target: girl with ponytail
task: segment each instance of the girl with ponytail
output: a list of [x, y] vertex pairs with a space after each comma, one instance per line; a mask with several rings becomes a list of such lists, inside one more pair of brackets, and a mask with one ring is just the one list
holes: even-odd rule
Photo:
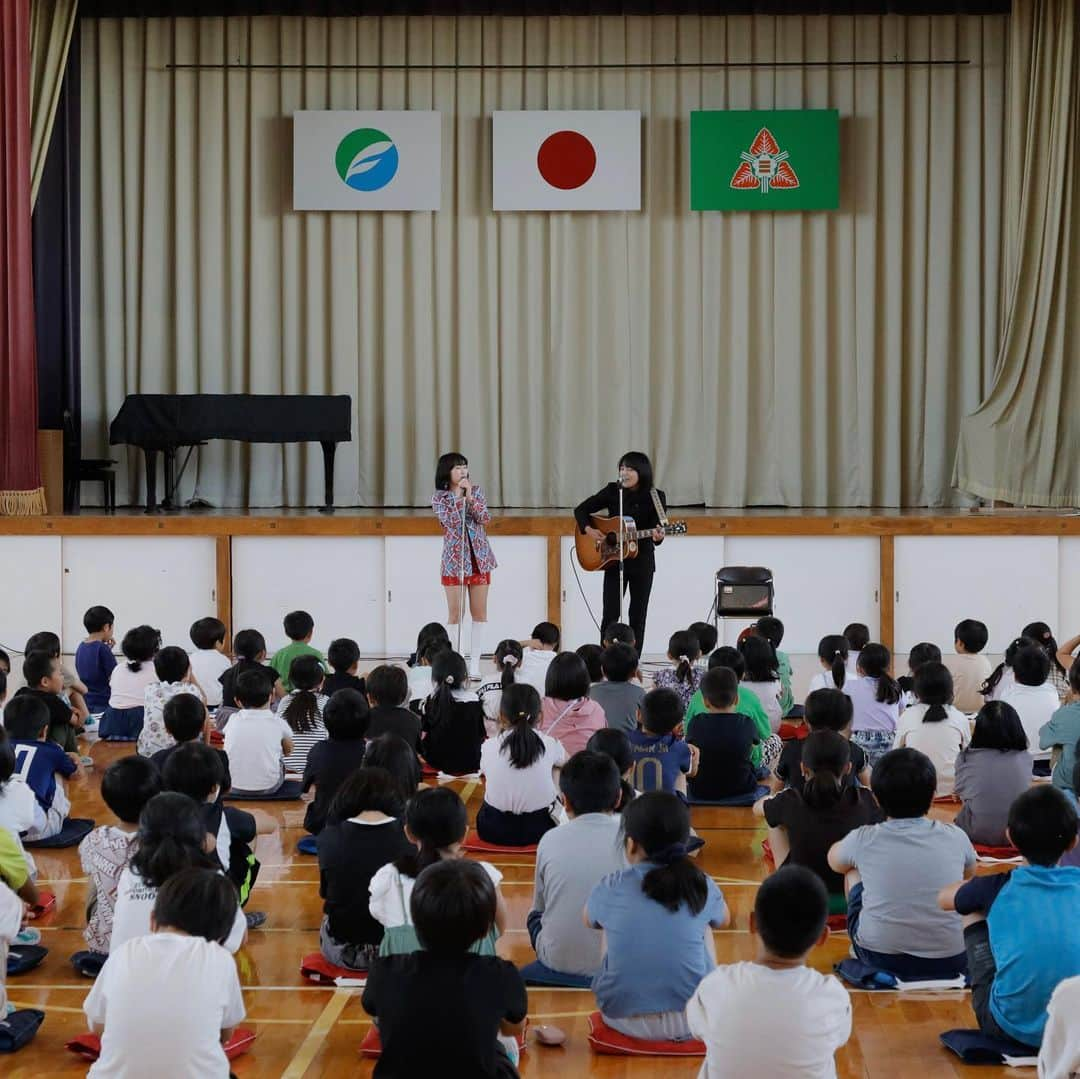
[[889, 672], [891, 657], [888, 649], [883, 644], [868, 642], [860, 651], [856, 668], [856, 677], [847, 679], [843, 690], [852, 701], [853, 713], [851, 738], [864, 750], [871, 770], [879, 758], [891, 749], [900, 713], [900, 688]]
[[849, 643], [843, 635], [835, 634], [822, 637], [818, 647], [818, 658], [823, 669], [811, 679], [809, 692], [819, 689], [844, 689], [847, 675], [847, 663], [849, 655]]
[[696, 665], [702, 653], [697, 636], [688, 630], [675, 632], [669, 639], [668, 658], [674, 666], [657, 672], [654, 678], [654, 688], [662, 688], [674, 690], [679, 696], [684, 712], [688, 709], [691, 699], [698, 689], [702, 673]]
[[318, 657], [311, 655], [302, 655], [295, 658], [289, 666], [289, 679], [292, 689], [282, 700], [279, 706], [278, 715], [285, 720], [292, 732], [293, 751], [285, 757], [286, 772], [303, 773], [306, 767], [309, 752], [314, 745], [328, 737], [328, 733], [323, 720], [323, 712], [329, 698], [321, 692], [325, 674]]
[[805, 866], [819, 876], [829, 894], [830, 913], [843, 913], [846, 909], [843, 877], [829, 868], [827, 858], [830, 847], [856, 828], [881, 821], [881, 814], [869, 789], [851, 782], [851, 743], [835, 730], [813, 730], [803, 742], [800, 769], [803, 780], [802, 793], [792, 787], [759, 801], [754, 807], [754, 815], [764, 817], [769, 826], [769, 842], [776, 868], [789, 864]]
[[525, 683], [509, 685], [501, 694], [500, 732], [481, 747], [481, 769], [485, 778], [485, 796], [476, 818], [477, 835], [484, 841], [502, 846], [523, 847], [537, 844], [544, 833], [557, 825], [553, 813], [556, 807], [557, 785], [556, 771], [566, 760], [565, 750], [558, 740], [535, 729], [541, 715], [541, 701], [535, 689]]
[[476, 693], [467, 689], [468, 671], [464, 658], [454, 651], [441, 651], [434, 658], [431, 668], [431, 693], [423, 704], [421, 721], [422, 735], [420, 754], [430, 766], [450, 775], [464, 775], [478, 772], [480, 764], [480, 748], [486, 736], [482, 706]]
[[478, 696], [483, 706], [486, 730], [489, 737], [495, 737], [499, 729], [500, 702], [503, 691], [515, 684], [517, 673], [520, 669], [524, 656], [524, 650], [519, 641], [511, 639], [504, 639], [497, 644], [493, 657], [493, 662], [497, 677], [482, 684], [478, 690]]
[[1025, 626], [1021, 635], [1035, 641], [1046, 653], [1050, 662], [1049, 679], [1058, 694], [1060, 705], [1065, 703], [1070, 691], [1067, 667], [1063, 666], [1059, 657], [1060, 648], [1048, 624], [1044, 622], [1032, 622]]
[[731, 917], [718, 887], [687, 856], [691, 820], [686, 805], [673, 793], [654, 791], [638, 796], [623, 812], [625, 852], [629, 868], [605, 877], [593, 890], [586, 905], [586, 922], [604, 933], [604, 959], [592, 987], [605, 1023], [621, 1033], [639, 1039], [685, 1040], [692, 1037], [686, 1018], [686, 1005], [704, 976], [716, 966], [711, 928], [725, 928]]
[[[164, 792], [156, 795], [147, 802], [140, 815], [134, 853], [119, 877], [109, 952], [114, 952], [124, 943], [132, 938], [151, 934], [150, 921], [158, 891], [165, 882], [181, 871], [194, 868], [221, 870], [213, 853], [215, 840], [207, 832], [200, 805], [186, 795], [174, 792]], [[233, 930], [222, 944], [234, 954], [243, 943], [247, 922], [237, 900]]]
[[782, 684], [778, 674], [779, 664], [774, 647], [765, 637], [755, 634], [743, 638], [738, 647], [746, 665], [746, 670], [741, 680], [744, 687], [754, 693], [761, 703], [768, 718], [771, 734], [778, 734], [781, 726], [783, 713], [781, 707]]
[[897, 728], [893, 748], [908, 746], [925, 754], [934, 765], [937, 775], [936, 798], [951, 797], [954, 793], [956, 756], [971, 742], [970, 724], [966, 716], [952, 705], [953, 687], [951, 674], [942, 663], [931, 661], [919, 666], [914, 676], [913, 690], [918, 703], [904, 710]]

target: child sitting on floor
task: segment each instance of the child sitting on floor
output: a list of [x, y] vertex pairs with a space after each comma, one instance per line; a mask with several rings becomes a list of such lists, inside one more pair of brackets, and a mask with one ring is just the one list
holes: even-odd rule
[[621, 815], [629, 804], [639, 793], [634, 787], [632, 782], [635, 762], [633, 752], [627, 732], [610, 728], [606, 728], [592, 734], [586, 747], [587, 751], [607, 755], [615, 764], [621, 778], [620, 782], [621, 794], [615, 812]]
[[699, 670], [703, 665], [700, 661], [700, 657], [710, 654], [715, 648], [718, 642], [719, 634], [716, 626], [708, 622], [694, 622], [688, 628], [688, 632], [697, 639], [700, 653], [698, 666]]
[[[404, 954], [420, 947], [409, 913], [409, 899], [417, 879], [427, 867], [440, 861], [463, 858], [462, 844], [468, 828], [465, 804], [452, 788], [426, 788], [417, 792], [409, 802], [405, 814], [405, 835], [412, 846], [391, 863], [382, 866], [371, 879], [369, 908], [372, 917], [384, 927], [379, 955]], [[496, 889], [497, 905], [492, 932], [475, 943], [471, 950], [478, 954], [495, 955], [495, 941], [506, 928], [507, 912], [499, 886], [503, 874], [487, 861], [479, 861]]]
[[979, 691], [985, 700], [1002, 699], [1004, 694], [1014, 684], [1014, 677], [1012, 665], [1016, 655], [1022, 648], [1034, 646], [1036, 642], [1032, 639], [1021, 636], [1012, 640], [1006, 648], [1002, 662], [995, 667]]
[[607, 877], [590, 893], [586, 908], [587, 924], [604, 932], [604, 958], [592, 987], [605, 1023], [622, 1034], [639, 1039], [685, 1040], [691, 1037], [685, 1007], [704, 976], [716, 965], [711, 928], [725, 928], [731, 917], [716, 884], [692, 863], [687, 854], [690, 826], [689, 809], [673, 794], [654, 790], [634, 800], [623, 815], [626, 857], [630, 867]]
[[331, 641], [327, 651], [327, 661], [333, 673], [324, 678], [322, 686], [322, 694], [328, 698], [341, 689], [350, 689], [362, 694], [366, 692], [365, 678], [359, 676], [360, 649], [356, 641], [349, 638], [338, 638]]
[[14, 751], [17, 773], [33, 792], [45, 816], [45, 823], [28, 832], [24, 838], [28, 841], [44, 840], [56, 836], [63, 828], [71, 806], [63, 779], [82, 773], [75, 754], [67, 754], [46, 734], [49, 724], [49, 713], [42, 701], [35, 696], [25, 695], [16, 697], [5, 707], [4, 722]]
[[767, 616], [758, 620], [754, 625], [754, 632], [765, 639], [772, 645], [777, 663], [777, 672], [781, 684], [780, 705], [782, 715], [786, 717], [791, 712], [795, 702], [792, 686], [792, 668], [788, 654], [779, 649], [784, 636], [785, 628], [781, 620], [772, 616]]
[[105, 606], [93, 606], [86, 611], [83, 617], [83, 623], [87, 633], [86, 639], [78, 645], [74, 657], [75, 667], [80, 679], [87, 686], [86, 702], [90, 715], [102, 715], [108, 706], [110, 694], [110, 676], [117, 663], [112, 650], [115, 644], [113, 637], [114, 614]]
[[237, 661], [219, 677], [222, 689], [222, 706], [217, 715], [217, 725], [219, 730], [223, 730], [230, 715], [239, 707], [235, 697], [235, 690], [237, 681], [241, 675], [251, 670], [263, 673], [271, 679], [274, 697], [280, 697], [284, 693], [276, 672], [269, 666], [264, 663], [267, 653], [265, 639], [259, 631], [252, 629], [238, 631], [234, 639], [233, 651]]
[[606, 726], [606, 718], [602, 707], [590, 698], [591, 684], [585, 662], [574, 652], [563, 652], [556, 655], [548, 667], [545, 681], [540, 729], [561, 742], [568, 756], [584, 748], [591, 735]]
[[953, 686], [948, 669], [941, 662], [927, 662], [919, 666], [914, 678], [914, 692], [918, 702], [905, 710], [899, 721], [894, 738], [894, 748], [909, 746], [925, 754], [932, 761], [937, 777], [936, 797], [948, 797], [954, 794], [955, 764], [959, 752], [970, 743], [970, 723], [965, 715], [952, 706]]
[[[851, 736], [851, 725], [853, 717], [853, 705], [850, 697], [841, 691], [833, 689], [820, 689], [812, 692], [806, 699], [804, 718], [810, 732], [825, 730], [835, 731], [849, 740], [851, 769], [844, 782], [853, 785], [857, 783], [869, 788], [871, 770], [864, 750]], [[784, 785], [802, 793], [803, 779], [800, 763], [802, 758], [803, 744], [801, 740], [792, 740], [785, 743], [775, 768], [775, 777]]]
[[551, 813], [556, 797], [554, 772], [567, 760], [562, 743], [535, 730], [541, 711], [541, 700], [532, 685], [509, 686], [501, 695], [500, 732], [496, 737], [487, 739], [481, 748], [480, 766], [485, 780], [485, 794], [476, 818], [476, 832], [483, 841], [502, 846], [528, 846], [538, 843], [542, 835], [557, 825]]
[[974, 843], [995, 846], [1007, 845], [1006, 830], [1009, 811], [1015, 799], [1031, 786], [1032, 758], [1027, 749], [1027, 738], [1016, 711], [1004, 701], [988, 701], [978, 713], [970, 745], [960, 751], [955, 764], [954, 794], [964, 803], [954, 821]]
[[779, 678], [776, 655], [769, 641], [762, 636], [751, 634], [743, 639], [739, 648], [747, 667], [742, 680], [761, 702], [769, 721], [770, 733], [779, 734], [783, 716], [781, 701], [782, 684]]
[[960, 917], [942, 911], [937, 902], [938, 891], [950, 882], [975, 875], [976, 856], [969, 839], [959, 828], [927, 817], [938, 781], [930, 758], [909, 747], [888, 752], [873, 769], [872, 791], [887, 820], [879, 824], [856, 828], [831, 848], [827, 859], [831, 869], [844, 876], [848, 905], [848, 931], [856, 956], [866, 964], [906, 980], [951, 978], [965, 973], [967, 963]]
[[232, 716], [225, 730], [224, 747], [229, 758], [233, 796], [240, 797], [247, 795], [271, 795], [281, 790], [285, 780], [284, 759], [292, 750], [292, 729], [269, 709], [273, 690], [271, 681], [272, 671], [248, 670], [237, 679], [235, 698], [242, 708]]
[[985, 876], [944, 888], [939, 896], [942, 909], [959, 913], [963, 918], [967, 967], [972, 989], [971, 1004], [981, 1031], [989, 1037], [1011, 1039], [1036, 1049], [1041, 1044], [1047, 1016], [1047, 1006], [1056, 985], [1064, 979], [1080, 975], [1080, 923], [1074, 914], [1080, 905], [1080, 869], [1056, 864], [1064, 853], [1077, 845], [1077, 815], [1061, 792], [1046, 785], [1027, 790], [1011, 805], [1007, 835], [1024, 858], [1024, 864], [1010, 872]]
[[[416, 714], [404, 706], [408, 702], [409, 684], [406, 672], [396, 665], [379, 665], [370, 672], [366, 680], [366, 693], [370, 708], [367, 737], [374, 738], [385, 733], [393, 733], [411, 745], [415, 752], [419, 752], [422, 724]], [[425, 701], [431, 690], [430, 672], [428, 678], [428, 687], [425, 691]]]
[[[559, 772], [559, 787], [568, 822], [544, 835], [538, 845], [532, 907], [527, 918], [527, 926], [540, 973], [557, 980], [558, 975], [592, 976], [599, 970], [602, 958], [600, 933], [583, 925], [581, 913], [592, 889], [608, 875], [626, 867], [621, 832], [621, 819], [615, 811], [623, 792], [618, 767], [606, 753], [584, 750], [571, 757]], [[597, 733], [595, 739], [606, 733], [622, 734], [614, 731]]]
[[955, 656], [949, 657], [947, 664], [953, 677], [954, 687], [954, 702], [957, 708], [968, 714], [977, 713], [982, 706], [983, 698], [979, 690], [991, 674], [991, 664], [982, 652], [990, 638], [987, 627], [983, 622], [972, 619], [964, 619], [956, 625], [954, 633]]
[[288, 773], [303, 774], [310, 749], [328, 737], [323, 718], [323, 712], [328, 698], [322, 692], [324, 670], [314, 655], [304, 655], [294, 659], [289, 671], [289, 679], [293, 688], [280, 702], [277, 715], [287, 723], [291, 730], [292, 751], [286, 756], [285, 768]]
[[535, 626], [530, 639], [522, 642], [523, 656], [521, 667], [516, 673], [516, 680], [532, 685], [542, 697], [545, 692], [547, 671], [559, 650], [561, 633], [558, 626], [550, 622], [541, 622]]
[[12, 836], [25, 858], [31, 874], [36, 876], [36, 867], [32, 858], [22, 845], [22, 835], [41, 830], [46, 822], [44, 811], [38, 802], [33, 791], [16, 771], [16, 761], [14, 748], [6, 731], [0, 727], [0, 829], [6, 829]]
[[452, 650], [452, 646], [445, 624], [432, 622], [425, 625], [419, 632], [415, 651], [407, 661], [408, 670], [407, 675], [408, 691], [405, 700], [419, 715], [420, 703], [427, 698], [431, 689], [431, 675], [430, 668], [435, 656], [440, 652]]
[[85, 698], [87, 687], [74, 669], [65, 664], [59, 635], [52, 631], [40, 631], [29, 637], [24, 650], [24, 656], [39, 651], [44, 651], [59, 662], [62, 679], [62, 687], [59, 694], [63, 703], [74, 713], [74, 724], [78, 733], [82, 733], [82, 724], [90, 717]]
[[89, 950], [97, 955], [101, 963], [109, 953], [118, 885], [121, 875], [131, 860], [140, 815], [146, 804], [162, 790], [162, 781], [158, 770], [149, 760], [132, 754], [112, 763], [102, 776], [100, 790], [104, 803], [117, 819], [117, 823], [97, 827], [84, 838], [78, 848], [81, 866], [89, 881], [86, 904], [87, 924], [83, 935]]
[[[163, 771], [168, 760], [181, 745], [190, 742], [207, 740], [209, 723], [207, 710], [201, 698], [195, 694], [183, 693], [172, 697], [165, 705], [162, 713], [165, 729], [174, 740], [174, 744], [153, 754], [150, 759], [159, 772]], [[216, 749], [224, 769], [223, 795], [231, 788], [231, 777], [229, 772], [228, 757], [224, 750]]]
[[451, 651], [438, 654], [432, 667], [432, 692], [425, 703], [422, 721], [423, 738], [421, 754], [430, 767], [452, 775], [462, 775], [478, 772], [480, 765], [480, 749], [486, 737], [482, 707], [475, 692], [467, 689], [468, 673], [464, 658], [457, 653]]
[[603, 708], [607, 727], [629, 732], [637, 729], [637, 713], [646, 692], [638, 680], [638, 655], [630, 645], [616, 643], [609, 646], [603, 651], [600, 661], [603, 680], [590, 686], [590, 697]]
[[363, 760], [363, 767], [381, 768], [388, 772], [395, 782], [403, 802], [407, 802], [421, 787], [422, 774], [419, 760], [409, 745], [396, 735], [389, 733], [385, 733], [367, 742]]
[[685, 800], [687, 788], [687, 778], [697, 775], [700, 754], [698, 748], [682, 738], [683, 704], [677, 693], [669, 689], [654, 689], [645, 695], [639, 710], [640, 729], [627, 733], [635, 763], [633, 786], [642, 791], [662, 790], [677, 793]]
[[851, 739], [865, 752], [869, 768], [872, 769], [877, 760], [891, 749], [900, 715], [900, 687], [889, 673], [891, 658], [889, 651], [884, 645], [869, 641], [860, 651], [855, 676], [846, 679], [843, 691], [852, 701]]
[[808, 954], [827, 940], [825, 891], [818, 877], [802, 866], [786, 866], [767, 878], [758, 889], [750, 921], [756, 952], [754, 960], [721, 965], [705, 977], [686, 1006], [687, 1022], [692, 1034], [706, 1043], [706, 1060], [701, 1071], [711, 1079], [745, 1076], [744, 1058], [747, 1032], [759, 1028], [764, 1014], [784, 1016], [785, 1036], [761, 1040], [755, 1047], [754, 1073], [774, 1079], [809, 1076], [836, 1076], [834, 1053], [848, 1041], [853, 1023], [850, 995], [836, 978], [819, 973], [806, 965]]
[[851, 771], [851, 743], [835, 731], [821, 730], [810, 734], [802, 744], [800, 771], [804, 781], [801, 792], [789, 787], [754, 804], [754, 816], [764, 817], [769, 827], [769, 841], [775, 866], [798, 865], [807, 867], [821, 879], [829, 894], [830, 913], [841, 913], [846, 909], [843, 878], [829, 868], [827, 857], [832, 846], [855, 828], [879, 822], [881, 814], [869, 789], [848, 781]]
[[203, 704], [203, 696], [200, 688], [192, 679], [192, 670], [187, 651], [177, 646], [169, 646], [159, 650], [152, 661], [158, 681], [147, 686], [144, 692], [144, 722], [137, 741], [137, 750], [140, 755], [150, 757], [161, 750], [175, 745], [175, 740], [166, 728], [164, 720], [164, 708], [169, 701], [181, 694], [189, 694], [197, 697]]
[[[152, 914], [159, 889], [174, 875], [185, 869], [202, 868], [217, 870], [217, 862], [213, 855], [214, 839], [207, 834], [200, 806], [186, 795], [166, 791], [156, 795], [147, 802], [140, 815], [134, 850], [128, 864], [120, 873], [113, 915], [113, 926], [108, 952], [112, 955], [128, 941], [151, 932]], [[227, 881], [231, 894], [233, 918], [223, 946], [235, 954], [244, 942], [246, 923], [233, 885]]]
[[9, 946], [14, 943], [22, 929], [25, 908], [22, 899], [9, 886], [0, 872], [0, 1016], [6, 1016], [15, 1009], [13, 1005], [9, 1006], [6, 994], [6, 977]]
[[376, 956], [383, 937], [382, 926], [369, 911], [369, 888], [378, 870], [408, 852], [410, 845], [403, 828], [404, 803], [398, 785], [389, 773], [379, 768], [362, 767], [345, 780], [331, 804], [327, 825], [319, 835], [318, 856], [320, 875], [320, 895], [324, 901], [320, 935], [320, 949], [324, 958], [333, 964], [355, 970], [367, 970]]
[[700, 683], [701, 673], [696, 664], [701, 655], [701, 647], [697, 638], [689, 631], [678, 631], [669, 638], [667, 658], [675, 666], [659, 670], [654, 677], [654, 688], [673, 690], [677, 695], [684, 715]]
[[59, 659], [44, 651], [36, 651], [26, 655], [23, 664], [23, 674], [26, 684], [15, 693], [13, 700], [29, 697], [39, 700], [48, 711], [48, 738], [65, 752], [72, 753], [77, 752], [76, 718], [72, 710], [62, 699], [63, 679]]
[[[1029, 748], [1035, 761], [1049, 761], [1050, 751], [1039, 749], [1040, 731], [1060, 708], [1060, 701], [1056, 687], [1049, 677], [1051, 666], [1050, 658], [1041, 646], [1033, 644], [1018, 650], [1013, 659], [1012, 667], [1014, 680], [1012, 685], [998, 697], [1012, 706], [1017, 711], [1028, 739]], [[1042, 774], [1049, 774], [1049, 769], [1045, 765]]]
[[603, 651], [602, 647], [591, 642], [579, 646], [575, 652], [583, 661], [589, 674], [591, 684], [594, 686], [602, 681], [603, 675], [600, 662]]
[[[767, 745], [772, 733], [769, 719], [759, 698], [743, 681], [746, 670], [745, 659], [736, 647], [723, 646], [711, 652], [707, 664], [708, 671], [723, 666], [732, 671], [739, 683], [735, 711], [752, 719], [759, 738], [759, 744], [754, 746], [751, 758], [755, 768], [765, 763], [771, 770], [772, 761], [763, 761], [763, 748]], [[687, 708], [684, 732], [689, 737], [695, 717], [707, 711], [700, 686]], [[780, 747], [774, 747], [778, 753]]]
[[606, 626], [603, 632], [602, 647], [606, 649], [614, 644], [624, 644], [638, 651], [635, 631], [629, 624], [620, 622], [614, 622]]
[[1077, 1036], [1076, 1016], [1080, 1013], [1080, 977], [1073, 977], [1062, 982], [1054, 989], [1047, 1007], [1047, 1021], [1038, 1058], [1038, 1079], [1070, 1079], [1080, 1072], [1080, 1040]]
[[1076, 745], [1080, 738], [1080, 658], [1071, 663], [1068, 674], [1070, 690], [1066, 703], [1056, 710], [1048, 721], [1039, 729], [1039, 746], [1043, 749], [1061, 750], [1052, 773], [1053, 786], [1063, 790], [1072, 790], [1072, 777], [1077, 758]]
[[849, 653], [847, 662], [849, 676], [856, 676], [859, 657], [862, 651], [870, 641], [870, 634], [869, 627], [865, 624], [852, 622], [845, 627], [843, 634], [848, 643]]
[[232, 664], [226, 652], [225, 645], [227, 629], [224, 623], [216, 617], [205, 617], [193, 622], [188, 634], [196, 650], [189, 655], [193, 681], [202, 689], [206, 704], [210, 708], [218, 708], [222, 703], [222, 687], [220, 679]]
[[160, 632], [145, 624], [128, 630], [121, 641], [121, 650], [127, 662], [114, 666], [109, 681], [109, 701], [99, 725], [99, 737], [104, 740], [135, 741], [141, 732], [144, 720], [145, 691], [148, 686], [159, 680], [152, 661], [160, 645]]
[[113, 952], [83, 1004], [92, 1031], [101, 1035], [101, 1054], [89, 1074], [114, 1076], [158, 1072], [224, 1079], [231, 1074], [222, 1045], [245, 1014], [235, 961], [222, 946], [234, 924], [235, 899], [230, 883], [208, 869], [192, 868], [176, 872], [157, 892], [147, 934], [130, 940]]
[[516, 683], [516, 671], [520, 668], [523, 658], [523, 649], [519, 642], [511, 639], [504, 639], [497, 644], [493, 657], [493, 663], [499, 679], [486, 682], [480, 686], [477, 692], [483, 707], [485, 719], [485, 728], [489, 737], [494, 737], [498, 732], [501, 695], [503, 691]]
[[307, 831], [317, 835], [325, 825], [330, 804], [344, 780], [362, 765], [366, 748], [365, 737], [368, 725], [369, 709], [366, 698], [356, 690], [342, 689], [331, 696], [325, 707], [323, 718], [328, 737], [311, 748], [303, 774], [302, 790], [305, 794], [315, 787], [314, 799], [308, 804], [303, 825]]
[[438, 1075], [476, 1077], [480, 1079], [516, 1079], [518, 1073], [501, 1037], [516, 1037], [524, 1025], [528, 1005], [525, 985], [513, 964], [494, 956], [473, 954], [469, 949], [490, 935], [498, 910], [497, 894], [488, 874], [477, 864], [460, 858], [431, 864], [420, 874], [411, 893], [410, 914], [422, 950], [379, 959], [371, 971], [362, 995], [363, 1008], [378, 1022], [382, 1051], [377, 1068], [381, 1074], [407, 1076]]
[[848, 673], [847, 666], [849, 655], [849, 645], [847, 639], [842, 634], [825, 635], [819, 642], [818, 657], [822, 670], [813, 676], [809, 685], [810, 692], [820, 689], [843, 689]]
[[276, 672], [286, 693], [293, 689], [289, 674], [292, 662], [300, 656], [313, 656], [321, 664], [325, 663], [324, 655], [310, 644], [314, 630], [314, 621], [311, 615], [305, 611], [299, 610], [288, 613], [283, 620], [283, 630], [291, 642], [277, 651], [272, 658], [270, 665]]
[[696, 801], [721, 801], [751, 794], [757, 790], [764, 768], [753, 763], [753, 749], [759, 744], [760, 734], [755, 722], [738, 711], [738, 685], [734, 672], [725, 667], [714, 667], [702, 678], [701, 691], [706, 711], [696, 717], [686, 742], [698, 756], [697, 766], [687, 783], [688, 796]]

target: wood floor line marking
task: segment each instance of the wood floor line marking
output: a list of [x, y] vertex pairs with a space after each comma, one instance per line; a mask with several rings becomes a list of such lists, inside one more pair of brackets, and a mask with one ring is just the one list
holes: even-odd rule
[[355, 994], [355, 990], [351, 989], [338, 988], [315, 1021], [287, 1068], [281, 1074], [281, 1079], [302, 1079], [346, 1006]]

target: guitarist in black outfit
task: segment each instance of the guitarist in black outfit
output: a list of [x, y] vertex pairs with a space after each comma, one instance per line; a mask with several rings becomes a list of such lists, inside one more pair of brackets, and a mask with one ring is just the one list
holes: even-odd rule
[[[625, 453], [618, 463], [620, 483], [612, 482], [580, 503], [573, 511], [579, 531], [601, 541], [606, 534], [592, 527], [591, 515], [606, 512], [612, 519], [612, 532], [618, 531], [619, 485], [623, 486], [623, 515], [634, 519], [637, 529], [653, 529], [652, 538], [639, 538], [637, 557], [626, 560], [624, 564], [625, 582], [630, 592], [629, 623], [634, 631], [639, 655], [643, 651], [647, 611], [655, 569], [654, 547], [663, 541], [664, 535], [652, 496], [653, 482], [653, 467], [647, 455], [636, 451]], [[618, 621], [620, 605], [618, 563], [614, 562], [604, 569], [603, 612], [601, 623], [601, 644], [608, 626]], [[656, 493], [665, 509], [667, 505], [664, 492], [657, 488]]]

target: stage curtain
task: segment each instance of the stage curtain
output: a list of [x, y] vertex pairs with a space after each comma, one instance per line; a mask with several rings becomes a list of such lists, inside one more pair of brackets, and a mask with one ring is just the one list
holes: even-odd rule
[[28, 0], [7, 0], [0, 4], [0, 515], [44, 514], [47, 506], [40, 480], [37, 443], [37, 399], [31, 240], [30, 153], [30, 69]]
[[[461, 449], [496, 506], [566, 507], [614, 475], [618, 455], [629, 447], [649, 451], [672, 503], [825, 506], [947, 505], [960, 420], [984, 398], [997, 352], [1006, 17], [682, 17], [86, 20], [82, 37], [82, 292], [84, 435], [88, 453], [104, 451], [108, 422], [131, 391], [350, 393], [355, 407], [355, 441], [338, 452], [338, 499], [362, 505], [426, 505], [439, 452]], [[688, 201], [689, 112], [695, 108], [835, 107], [841, 111], [841, 210], [832, 213], [692, 214]], [[518, 108], [639, 109], [643, 112], [643, 210], [639, 213], [495, 214], [491, 209], [491, 111]], [[292, 212], [291, 114], [297, 109], [434, 108], [443, 112], [443, 208], [436, 214]], [[213, 445], [203, 449], [181, 492], [228, 506], [311, 505], [322, 500], [319, 448]], [[966, 66], [488, 71], [327, 71], [308, 64], [546, 63], [955, 58], [971, 60]], [[171, 62], [298, 64], [301, 70], [167, 71]], [[138, 458], [122, 453], [121, 497], [140, 498]]]
[[1080, 340], [1080, 308], [1076, 302], [1080, 280], [1080, 15], [1075, 4], [1056, 0], [1015, 0], [1009, 47], [1005, 207], [1005, 277], [1007, 292], [1003, 339], [995, 377], [987, 399], [962, 425], [955, 470], [956, 485], [976, 495], [1022, 505], [1080, 507], [1080, 416], [1077, 412], [1080, 377], [1076, 343]]
[[30, 0], [31, 106], [32, 204], [36, 203], [67, 63], [68, 53], [77, 12], [77, 0]]

